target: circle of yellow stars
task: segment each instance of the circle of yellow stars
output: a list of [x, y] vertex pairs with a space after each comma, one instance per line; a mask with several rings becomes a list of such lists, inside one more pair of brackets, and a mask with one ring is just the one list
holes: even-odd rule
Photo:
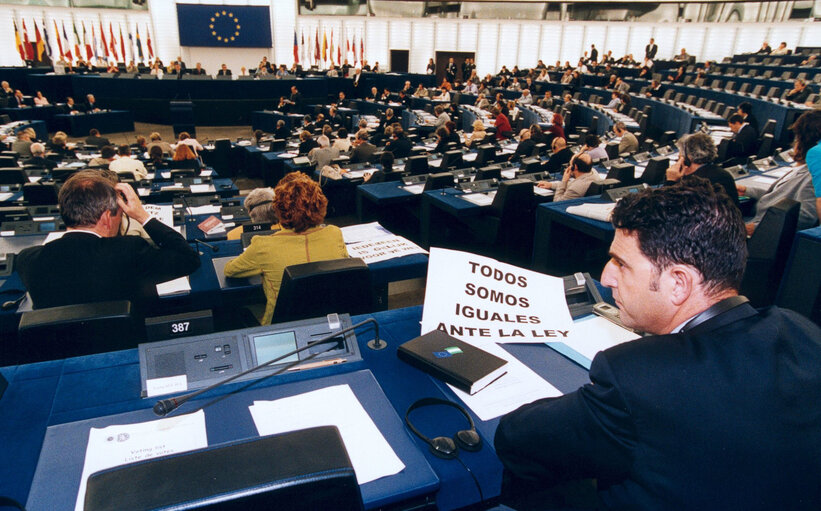
[[[239, 30], [241, 29], [238, 18], [234, 17], [233, 13], [224, 10], [220, 12], [215, 12], [214, 16], [211, 17], [209, 27], [211, 30], [212, 36], [215, 36], [217, 40], [226, 43], [226, 44], [236, 39], [240, 34]], [[218, 35], [215, 29], [215, 23], [221, 18], [227, 19], [229, 21], [233, 21], [235, 30], [232, 36]]]

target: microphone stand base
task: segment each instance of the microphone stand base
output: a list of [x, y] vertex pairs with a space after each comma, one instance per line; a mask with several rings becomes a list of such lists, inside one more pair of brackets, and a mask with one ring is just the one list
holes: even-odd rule
[[368, 341], [367, 345], [370, 349], [375, 350], [381, 350], [387, 347], [387, 343], [383, 340], [380, 340], [374, 339], [370, 341]]

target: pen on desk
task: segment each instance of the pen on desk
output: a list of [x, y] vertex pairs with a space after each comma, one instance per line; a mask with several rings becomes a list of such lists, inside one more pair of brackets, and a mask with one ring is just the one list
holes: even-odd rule
[[315, 362], [307, 364], [297, 366], [287, 369], [290, 371], [296, 371], [316, 368], [334, 365], [340, 364], [345, 362], [348, 360], [341, 358], [336, 358], [327, 360]]

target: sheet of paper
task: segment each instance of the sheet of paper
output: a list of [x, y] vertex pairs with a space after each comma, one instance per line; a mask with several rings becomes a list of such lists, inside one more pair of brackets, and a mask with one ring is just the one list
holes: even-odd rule
[[348, 244], [357, 243], [387, 236], [393, 236], [393, 233], [392, 233], [380, 225], [379, 222], [370, 222], [372, 223], [350, 225], [342, 228], [341, 229], [345, 243]]
[[405, 467], [367, 413], [348, 385], [337, 385], [298, 395], [273, 401], [256, 401], [249, 408], [255, 424], [260, 435], [268, 435], [327, 425], [335, 425], [339, 430], [360, 485], [380, 478], [398, 473]]
[[191, 184], [190, 187], [191, 193], [206, 193], [213, 192], [216, 190], [212, 184]]
[[495, 198], [483, 193], [474, 193], [470, 194], [466, 194], [459, 196], [464, 200], [480, 206], [487, 206], [493, 204], [493, 199]]
[[187, 293], [191, 291], [191, 288], [189, 278], [187, 276], [161, 283], [156, 285], [158, 296], [164, 296]]
[[466, 342], [473, 342], [483, 349], [486, 344], [498, 343], [542, 343], [553, 340], [560, 341], [568, 336], [574, 325], [566, 303], [563, 279], [521, 268], [478, 255], [434, 247], [430, 251], [421, 333], [425, 333], [438, 328]]
[[347, 172], [343, 174], [343, 177], [350, 179], [364, 178], [365, 174], [374, 172], [377, 169], [370, 169], [352, 170]]
[[347, 245], [347, 250], [350, 257], [361, 258], [367, 264], [369, 264], [414, 254], [427, 254], [427, 251], [403, 237], [394, 235], [388, 236]]
[[[639, 338], [640, 336], [629, 330], [622, 328], [610, 321], [600, 316], [590, 316], [574, 322], [574, 327], [569, 336], [560, 343], [581, 355], [583, 359], [570, 355], [570, 358], [589, 370], [590, 364], [597, 353], [613, 346]], [[564, 353], [563, 349], [557, 346], [556, 350]], [[548, 342], [547, 345], [553, 347], [556, 343]]]
[[3, 202], [8, 200], [15, 194], [11, 192], [3, 192], [1, 193], [0, 194], [0, 202]]
[[506, 179], [514, 179], [516, 176], [516, 169], [514, 168], [509, 168], [511, 169], [506, 169], [502, 171], [501, 172], [502, 177]]
[[608, 222], [616, 203], [601, 204], [585, 203], [585, 204], [567, 207], [567, 213], [597, 220], [604, 222]]
[[484, 421], [498, 417], [514, 410], [523, 405], [542, 398], [561, 396], [561, 392], [509, 353], [494, 343], [482, 343], [480, 348], [508, 361], [506, 374], [475, 394], [471, 395], [449, 384], [449, 386], [454, 392], [478, 417]]
[[221, 210], [221, 206], [208, 204], [208, 205], [199, 206], [195, 207], [190, 207], [186, 210], [188, 215], [209, 214], [219, 214]]
[[173, 216], [173, 207], [169, 205], [145, 204], [143, 207], [149, 215], [157, 219], [164, 224], [170, 227], [174, 227]]
[[83, 470], [75, 508], [75, 511], [83, 511], [87, 480], [89, 476], [99, 471], [118, 466], [145, 460], [207, 447], [207, 439], [204, 412], [200, 411], [195, 413], [141, 423], [124, 425], [113, 425], [102, 429], [94, 428], [90, 429]]
[[553, 190], [534, 186], [534, 193], [535, 195], [544, 196], [549, 196], [554, 194]]
[[213, 175], [213, 170], [209, 169], [205, 169], [200, 171], [200, 176], [203, 177], [209, 177]]
[[408, 192], [416, 195], [421, 194], [424, 190], [425, 185], [426, 184], [422, 183], [421, 184], [409, 185], [401, 187], [406, 191]]

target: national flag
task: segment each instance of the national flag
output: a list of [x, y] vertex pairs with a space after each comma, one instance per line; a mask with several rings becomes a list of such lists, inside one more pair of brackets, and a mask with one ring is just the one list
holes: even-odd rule
[[131, 52], [131, 60], [135, 61], [135, 64], [137, 60], [135, 46], [135, 42], [132, 34], [129, 29], [128, 35], [130, 52]]
[[35, 31], [36, 51], [35, 53], [36, 61], [42, 62], [45, 51], [45, 45], [43, 40], [38, 26], [35, 19], [33, 23], [35, 27]]
[[293, 48], [294, 62], [299, 65], [299, 51], [298, 40], [297, 35], [295, 30], [294, 33], [294, 43]]
[[[95, 53], [91, 46], [91, 44], [88, 39], [87, 30], [84, 24], [84, 21], [81, 21], [81, 25], [83, 30], [82, 41], [85, 48], [86, 58], [87, 60], [91, 60]], [[93, 31], [93, 24], [92, 26], [92, 33]]]
[[127, 63], [126, 60], [126, 49], [123, 36], [122, 29], [121, 25], [118, 25], [120, 42], [121, 53], [122, 57], [123, 63]]
[[21, 59], [25, 60], [25, 50], [21, 39], [20, 32], [16, 24], [16, 20], [13, 20], [14, 31], [15, 37], [15, 43], [18, 51], [21, 57]]
[[146, 31], [146, 41], [148, 53], [148, 56], [150, 60], [154, 60], [154, 56], [151, 42], [150, 33], [147, 26]]
[[333, 34], [333, 29], [331, 29], [330, 39], [329, 46], [330, 59], [332, 67], [335, 64], [334, 59], [334, 55]]
[[81, 41], [78, 30], [76, 26], [76, 22], [72, 22], [75, 42], [74, 46], [75, 50], [75, 54], [78, 60], [82, 59], [82, 55], [80, 45], [80, 41]]
[[350, 53], [350, 41], [346, 36], [346, 59], [347, 59]]
[[26, 60], [34, 60], [34, 47], [29, 39], [25, 22], [25, 20], [22, 20], [23, 35], [25, 52], [26, 56]]
[[52, 50], [47, 31], [45, 20], [43, 19], [41, 23], [43, 26], [43, 34], [45, 46], [45, 51], [46, 55], [50, 60], [54, 60], [52, 58]]
[[310, 62], [310, 53], [305, 43], [304, 30], [300, 30], [301, 34], [300, 33], [301, 41], [301, 49], [303, 57], [303, 62], [308, 66]]
[[314, 61], [315, 65], [316, 63], [317, 65], [320, 60], [320, 48], [318, 34], [318, 27], [316, 30], [315, 42]]
[[115, 63], [119, 61], [119, 57], [117, 48], [116, 39], [113, 32], [113, 28], [111, 22], [109, 24], [110, 42], [111, 56], [113, 56]]
[[62, 38], [60, 34], [59, 28], [56, 22], [56, 20], [53, 20], [54, 28], [55, 35], [57, 40], [59, 52], [61, 59], [65, 56], [62, 43]]
[[364, 39], [361, 35], [360, 38], [360, 60], [364, 62]]
[[98, 41], [96, 37], [96, 33], [93, 24], [91, 25], [92, 39], [92, 43], [93, 57], [95, 61], [99, 61], [99, 56], [100, 54]]
[[327, 61], [327, 51], [328, 47], [327, 40], [327, 34], [323, 28], [322, 50], [321, 54], [323, 63]]
[[142, 44], [140, 38], [138, 25], [136, 28], [136, 43], [139, 59], [142, 62], [144, 62], [144, 58]]
[[338, 43], [337, 48], [337, 62], [340, 66], [342, 63], [341, 44], [342, 43]]
[[105, 37], [104, 28], [101, 21], [100, 25], [101, 41], [103, 50], [100, 55], [100, 57], [105, 56], [107, 60], [109, 56], [109, 51], [107, 42]]
[[74, 59], [72, 54], [70, 41], [66, 30], [64, 22], [62, 22], [62, 27], [63, 37], [66, 43], [65, 55], [70, 62]]

